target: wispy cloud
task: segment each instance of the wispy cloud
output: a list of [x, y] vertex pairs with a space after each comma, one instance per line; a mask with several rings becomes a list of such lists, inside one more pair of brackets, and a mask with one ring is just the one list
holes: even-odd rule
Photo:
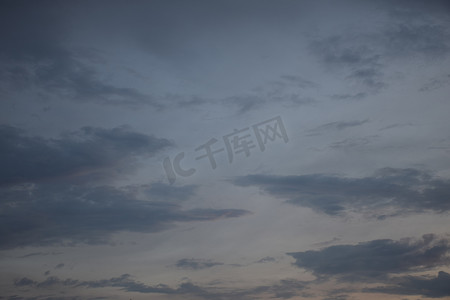
[[308, 135], [318, 135], [324, 132], [331, 131], [338, 131], [346, 129], [353, 127], [356, 127], [361, 126], [369, 122], [371, 122], [367, 119], [363, 120], [343, 121], [339, 121], [327, 123], [319, 126], [310, 130], [308, 130]]
[[234, 288], [234, 289], [215, 287], [216, 288], [204, 287], [189, 282], [183, 283], [174, 288], [164, 284], [151, 285], [142, 283], [134, 280], [132, 276], [128, 274], [123, 274], [118, 277], [93, 281], [83, 281], [71, 279], [61, 279], [57, 277], [49, 277], [43, 281], [35, 281], [26, 277], [15, 280], [14, 284], [18, 287], [25, 287], [39, 289], [52, 287], [53, 288], [69, 288], [84, 287], [94, 289], [109, 287], [117, 288], [127, 292], [135, 292], [145, 294], [157, 294], [177, 296], [194, 297], [198, 299], [218, 300], [225, 299], [254, 299], [255, 297], [268, 296], [275, 299], [288, 299], [300, 294], [307, 289], [305, 283], [291, 279], [287, 279], [281, 280], [277, 283], [247, 288]]
[[183, 269], [192, 270], [198, 270], [210, 268], [216, 266], [223, 265], [223, 263], [219, 262], [215, 262], [211, 260], [193, 259], [188, 259], [187, 258], [183, 259], [177, 260], [176, 267]]
[[369, 214], [373, 217], [384, 218], [386, 211], [397, 214], [417, 213], [431, 211], [438, 213], [450, 210], [448, 199], [450, 192], [450, 182], [445, 179], [436, 178], [424, 171], [413, 169], [403, 169], [385, 168], [377, 171], [373, 176], [360, 178], [352, 178], [323, 174], [294, 175], [288, 176], [262, 175], [251, 175], [240, 177], [234, 180], [234, 184], [241, 186], [257, 186], [269, 194], [286, 199], [288, 203], [311, 208], [316, 211], [335, 216], [345, 214], [350, 211], [354, 211]]

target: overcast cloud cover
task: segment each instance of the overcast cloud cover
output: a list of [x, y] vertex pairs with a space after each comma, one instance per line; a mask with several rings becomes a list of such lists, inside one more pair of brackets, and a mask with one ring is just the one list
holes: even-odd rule
[[4, 0], [0, 8], [0, 299], [207, 299], [318, 299], [322, 300], [381, 299], [450, 299], [450, 288], [450, 83], [450, 3], [446, 1], [393, 0], [365, 1], [260, 0], [38, 1]]

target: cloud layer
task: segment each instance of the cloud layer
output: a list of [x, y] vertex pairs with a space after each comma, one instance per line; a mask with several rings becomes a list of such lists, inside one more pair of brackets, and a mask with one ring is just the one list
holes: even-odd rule
[[383, 240], [375, 240], [354, 245], [340, 245], [327, 247], [320, 250], [313, 250], [302, 252], [287, 253], [295, 259], [294, 265], [311, 271], [317, 276], [338, 276], [348, 280], [358, 281], [377, 280], [384, 279], [393, 274], [399, 274], [414, 271], [423, 271], [450, 264], [450, 244], [448, 239], [441, 239], [430, 234], [424, 236], [419, 240], [407, 239], [396, 241], [387, 239]]
[[273, 196], [282, 198], [292, 204], [311, 208], [316, 211], [330, 215], [342, 215], [350, 211], [362, 212], [370, 214], [374, 217], [385, 218], [390, 210], [391, 215], [414, 213], [431, 211], [438, 212], [446, 212], [450, 210], [450, 181], [434, 177], [429, 173], [415, 169], [403, 169], [385, 168], [379, 170], [371, 176], [362, 178], [351, 178], [333, 175], [317, 174], [282, 176], [270, 175], [249, 175], [237, 178], [233, 183], [239, 186], [256, 186]]
[[[246, 215], [248, 211], [236, 209], [183, 209], [180, 204], [164, 201], [160, 185], [153, 196], [151, 188], [142, 187], [138, 189], [117, 188], [106, 186], [91, 187], [75, 185], [30, 185], [0, 190], [2, 200], [0, 207], [3, 216], [0, 221], [1, 229], [0, 248], [11, 248], [32, 245], [68, 245], [81, 242], [91, 244], [108, 243], [112, 234], [124, 231], [135, 232], [154, 232], [166, 229], [177, 222], [209, 221], [223, 218], [230, 218]], [[177, 190], [184, 191], [184, 187], [179, 188], [167, 186], [167, 195], [177, 194]], [[179, 201], [188, 198], [188, 193], [179, 196]]]
[[0, 163], [3, 167], [0, 172], [0, 185], [8, 185], [27, 182], [32, 182], [47, 179], [61, 178], [86, 174], [100, 175], [106, 171], [110, 172], [121, 168], [125, 169], [125, 163], [132, 164], [132, 159], [139, 156], [148, 157], [172, 145], [168, 140], [154, 137], [133, 131], [125, 126], [109, 129], [89, 127], [84, 127], [77, 131], [64, 134], [60, 138], [49, 139], [27, 135], [24, 131], [11, 126], [3, 125], [0, 129]]

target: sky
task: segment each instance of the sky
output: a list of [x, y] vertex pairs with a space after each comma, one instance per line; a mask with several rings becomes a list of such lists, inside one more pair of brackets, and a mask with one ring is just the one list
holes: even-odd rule
[[365, 1], [259, 0], [39, 1], [3, 0], [0, 9], [0, 299], [66, 300], [121, 299], [213, 300], [290, 299], [295, 300], [450, 299], [450, 5], [449, 1], [390, 0]]

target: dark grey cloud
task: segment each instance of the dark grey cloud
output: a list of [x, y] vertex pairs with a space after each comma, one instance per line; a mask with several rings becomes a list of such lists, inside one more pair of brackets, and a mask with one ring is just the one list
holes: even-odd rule
[[78, 49], [67, 46], [73, 31], [73, 25], [68, 20], [67, 15], [77, 5], [52, 1], [43, 1], [38, 4], [27, 1], [8, 1], [2, 4], [0, 31], [2, 42], [0, 46], [0, 59], [2, 86], [3, 91], [10, 93], [17, 89], [31, 89], [36, 88], [47, 97], [63, 97], [79, 101], [92, 101], [104, 104], [148, 104], [160, 109], [161, 104], [151, 97], [129, 87], [120, 87], [104, 82], [93, 66], [102, 60], [100, 55], [95, 49], [87, 48]]
[[367, 93], [361, 92], [357, 93], [350, 94], [335, 94], [331, 96], [332, 99], [339, 100], [349, 101], [360, 100], [364, 99], [367, 95]]
[[332, 96], [333, 99], [355, 100], [365, 98], [367, 94], [379, 92], [388, 86], [386, 72], [387, 66], [394, 61], [417, 60], [425, 60], [429, 63], [435, 63], [447, 57], [450, 52], [448, 15], [442, 14], [436, 14], [436, 5], [428, 5], [428, 9], [434, 7], [435, 12], [432, 18], [424, 12], [424, 8], [420, 11], [413, 5], [392, 1], [383, 8], [386, 17], [390, 16], [384, 26], [358, 33], [354, 32], [321, 38], [311, 42], [310, 47], [312, 53], [329, 69], [342, 72], [348, 81], [358, 83], [363, 90], [357, 93], [339, 94]]
[[214, 287], [215, 288], [207, 288], [188, 282], [182, 283], [177, 287], [173, 287], [163, 284], [151, 285], [142, 283], [133, 279], [131, 275], [127, 274], [123, 274], [118, 277], [114, 277], [107, 279], [89, 281], [85, 281], [70, 279], [61, 279], [55, 276], [49, 277], [43, 281], [35, 281], [26, 277], [21, 278], [14, 281], [14, 285], [18, 287], [25, 287], [38, 289], [51, 287], [55, 288], [82, 287], [95, 289], [109, 287], [118, 288], [127, 292], [136, 292], [146, 294], [181, 295], [184, 296], [195, 296], [199, 298], [211, 300], [238, 299], [254, 299], [263, 295], [269, 295], [274, 299], [290, 299], [300, 294], [307, 289], [306, 283], [291, 279], [284, 279], [272, 285], [257, 286], [250, 288], [238, 288], [234, 289]]
[[404, 276], [392, 279], [390, 285], [364, 289], [365, 292], [407, 295], [420, 295], [433, 298], [446, 298], [450, 296], [450, 274], [441, 270], [436, 277], [426, 276]]
[[363, 46], [353, 46], [349, 43], [346, 43], [342, 37], [334, 36], [323, 40], [314, 42], [311, 46], [314, 51], [323, 58], [324, 62], [332, 66], [344, 66], [357, 67], [363, 65], [376, 65], [378, 60], [378, 56], [371, 54], [371, 50]]
[[396, 128], [406, 127], [410, 126], [414, 126], [414, 124], [412, 123], [396, 123], [394, 124], [388, 125], [379, 129], [379, 131], [388, 130]]
[[369, 122], [369, 121], [370, 120], [367, 119], [363, 120], [343, 121], [339, 121], [327, 123], [323, 125], [321, 125], [308, 131], [308, 135], [317, 135], [323, 132], [330, 131], [343, 130], [348, 128], [360, 126], [365, 124]]
[[309, 105], [315, 102], [315, 100], [309, 97], [304, 97], [299, 94], [295, 93], [283, 94], [274, 93], [272, 94], [263, 95], [251, 94], [228, 97], [219, 101], [224, 105], [230, 105], [236, 108], [238, 113], [241, 114], [260, 109], [270, 103], [278, 103], [286, 107], [295, 107], [303, 105]]
[[369, 214], [373, 217], [384, 218], [386, 209], [394, 210], [396, 214], [418, 213], [431, 211], [438, 213], [450, 211], [450, 180], [434, 177], [427, 172], [415, 169], [403, 169], [385, 168], [377, 171], [372, 176], [360, 178], [351, 178], [334, 175], [316, 174], [283, 176], [267, 175], [251, 175], [240, 177], [234, 180], [234, 184], [241, 186], [256, 186], [274, 196], [286, 199], [288, 203], [311, 208], [316, 211], [332, 215], [342, 215], [349, 211], [363, 212]]
[[[422, 17], [427, 16], [433, 17], [434, 16], [446, 16], [450, 11], [450, 6], [447, 0], [442, 0], [429, 1], [415, 0], [397, 0], [393, 1], [387, 0], [383, 0], [378, 2], [386, 6], [395, 16], [400, 17], [406, 17], [409, 13], [413, 18], [418, 16]], [[428, 14], [433, 13], [430, 15]]]
[[55, 255], [59, 255], [63, 253], [61, 252], [35, 252], [24, 255], [16, 257], [19, 258], [25, 258], [37, 256], [44, 256]]
[[69, 279], [61, 280], [58, 278], [54, 276], [50, 276], [43, 281], [41, 282], [33, 282], [28, 285], [36, 285], [36, 287], [41, 288], [48, 288], [52, 287], [56, 285], [69, 286], [73, 286], [73, 285], [78, 283], [78, 281], [77, 280]]
[[[1, 82], [10, 86], [3, 89], [11, 91], [17, 88], [36, 87], [49, 94], [84, 101], [94, 101], [99, 103], [132, 105], [149, 104], [158, 109], [165, 108], [174, 97], [148, 95], [130, 87], [114, 85], [104, 81], [94, 67], [105, 62], [101, 53], [89, 46], [75, 48], [70, 42], [79, 34], [101, 36], [103, 40], [125, 41], [130, 45], [139, 47], [153, 56], [183, 67], [185, 63], [203, 59], [205, 46], [214, 53], [214, 48], [206, 41], [217, 36], [217, 32], [228, 33], [229, 44], [243, 43], [238, 39], [234, 40], [235, 33], [246, 32], [248, 45], [267, 45], [267, 40], [259, 40], [252, 30], [254, 25], [285, 35], [310, 8], [320, 13], [321, 5], [314, 6], [312, 1], [304, 1], [297, 3], [290, 1], [246, 1], [245, 5], [241, 1], [211, 2], [197, 0], [195, 5], [188, 5], [181, 1], [137, 1], [130, 5], [122, 1], [62, 3], [47, 1], [37, 4], [26, 1], [4, 2], [2, 10], [0, 32], [5, 42], [0, 45]], [[414, 22], [405, 17], [398, 21], [398, 15], [432, 9], [434, 13], [441, 11], [445, 4], [411, 5], [397, 1], [384, 5], [384, 12], [398, 13], [378, 32], [356, 36], [345, 35], [320, 38], [312, 43], [313, 53], [327, 65], [346, 69], [348, 79], [357, 81], [369, 91], [361, 91], [356, 98], [371, 92], [377, 92], [386, 85], [383, 67], [385, 57], [402, 57], [421, 53], [428, 57], [448, 55], [447, 30], [445, 23], [418, 21], [424, 19], [424, 14]], [[304, 89], [316, 86], [312, 81], [296, 75], [285, 75], [273, 82]], [[243, 100], [241, 105], [235, 101], [239, 111], [244, 112], [264, 104], [266, 100], [258, 101], [250, 95], [236, 95]], [[281, 97], [276, 95], [267, 101], [284, 99], [286, 104], [304, 104], [307, 99], [296, 93], [287, 93]], [[182, 107], [205, 104], [208, 100], [196, 97], [183, 96], [176, 101], [176, 105]], [[86, 27], [90, 29], [88, 34], [81, 30]], [[226, 103], [233, 103], [232, 97]]]
[[220, 265], [224, 265], [223, 263], [219, 262], [215, 262], [211, 260], [196, 259], [190, 258], [192, 259], [185, 258], [177, 261], [176, 266], [177, 267], [182, 269], [193, 270], [198, 270], [205, 269]]
[[438, 76], [431, 78], [425, 83], [424, 82], [423, 86], [418, 90], [422, 92], [427, 92], [438, 89], [443, 88], [449, 85], [450, 85], [450, 74], [448, 74], [444, 76]]
[[[197, 0], [189, 4], [179, 0], [165, 1], [158, 0], [149, 2], [141, 1], [130, 5], [120, 1], [107, 2], [109, 6], [109, 14], [101, 19], [104, 27], [106, 24], [124, 34], [130, 35], [142, 49], [166, 61], [182, 65], [187, 61], [201, 60], [203, 53], [199, 53], [199, 47], [207, 45], [213, 54], [216, 47], [211, 47], [210, 41], [205, 43], [205, 39], [213, 39], [224, 30], [234, 33], [228, 37], [231, 44], [242, 42], [239, 38], [239, 33], [245, 32], [247, 37], [246, 44], [251, 45], [260, 40], [248, 25], [253, 24], [262, 28], [270, 27], [283, 33], [284, 29], [304, 14], [304, 7], [311, 5], [307, 3], [300, 3], [282, 0], [275, 4], [271, 1], [264, 0], [260, 1], [251, 0], [244, 3], [235, 0], [229, 1], [219, 1], [213, 2], [202, 0]], [[104, 15], [104, 5], [90, 5], [93, 12], [92, 16], [99, 19]]]
[[[88, 45], [77, 46], [77, 36], [97, 36], [103, 41], [125, 42], [146, 52], [151, 56], [181, 66], [200, 59], [205, 54], [198, 49], [204, 49], [204, 41], [218, 35], [211, 29], [222, 30], [226, 27], [229, 32], [246, 30], [249, 21], [265, 27], [270, 23], [276, 28], [280, 27], [280, 22], [288, 24], [301, 14], [304, 4], [294, 4], [289, 1], [279, 1], [276, 6], [270, 1], [249, 1], [244, 4], [238, 1], [216, 2], [197, 0], [195, 5], [187, 5], [182, 1], [137, 1], [130, 5], [122, 1], [61, 3], [46, 1], [36, 4], [25, 1], [7, 2], [2, 4], [0, 30], [3, 41], [0, 47], [0, 69], [1, 89], [5, 92], [11, 93], [18, 89], [36, 89], [44, 97], [62, 97], [82, 102], [92, 101], [97, 103], [135, 106], [146, 104], [160, 110], [174, 105], [181, 108], [202, 105], [209, 101], [196, 96], [176, 95], [150, 95], [132, 87], [118, 86], [103, 79], [97, 70], [106, 62], [104, 54]], [[308, 87], [312, 83], [297, 76], [285, 76], [281, 81], [288, 81], [300, 88]], [[256, 105], [255, 101], [247, 101], [238, 110], [243, 111]], [[295, 96], [291, 95], [296, 105], [300, 102]], [[254, 35], [250, 30], [248, 37], [250, 41]], [[89, 33], [83, 32], [87, 26]], [[233, 39], [234, 34], [228, 36]]]
[[417, 55], [427, 59], [438, 59], [447, 56], [450, 50], [448, 28], [438, 24], [395, 24], [383, 32], [385, 53], [388, 57], [413, 57]]
[[277, 103], [286, 107], [294, 107], [311, 104], [315, 102], [315, 100], [305, 94], [305, 91], [309, 90], [318, 86], [317, 84], [300, 76], [290, 75], [281, 75], [278, 79], [268, 82], [264, 85], [253, 89], [246, 94], [232, 96], [220, 100], [221, 104], [234, 106], [240, 114], [246, 113], [250, 111], [259, 109], [271, 103]]
[[431, 145], [427, 147], [428, 149], [439, 150], [447, 152], [450, 152], [450, 136], [434, 141]]
[[345, 300], [349, 299], [349, 296], [347, 295], [336, 295], [338, 296], [333, 296], [324, 298], [323, 300]]
[[[71, 245], [77, 243], [86, 243], [90, 244], [109, 243], [112, 234], [123, 231], [136, 232], [157, 232], [168, 228], [179, 222], [210, 221], [222, 218], [231, 218], [246, 215], [249, 211], [234, 209], [193, 209], [185, 210], [177, 203], [165, 201], [157, 197], [162, 193], [159, 186], [155, 196], [151, 196], [151, 189], [144, 187], [142, 191], [136, 189], [118, 188], [104, 186], [92, 187], [80, 185], [34, 185], [18, 186], [8, 189], [0, 189], [1, 196], [0, 211], [2, 218], [0, 218], [0, 248], [11, 248], [32, 245]], [[179, 193], [181, 202], [184, 196]], [[174, 187], [167, 187], [172, 191]]]
[[[312, 42], [310, 46], [311, 52], [328, 68], [335, 70], [339, 70], [344, 69], [347, 73], [346, 78], [358, 82], [366, 91], [357, 93], [358, 97], [350, 97], [350, 99], [362, 98], [367, 93], [376, 93], [386, 86], [383, 76], [381, 56], [362, 41], [352, 37], [340, 36], [334, 36]], [[344, 95], [343, 99], [348, 99]], [[338, 99], [342, 97], [337, 96]]]
[[24, 277], [20, 279], [15, 281], [14, 284], [15, 286], [19, 286], [19, 287], [23, 286], [27, 286], [35, 284], [36, 282], [26, 277]]
[[295, 75], [282, 75], [279, 80], [272, 83], [280, 87], [295, 87], [304, 89], [307, 88], [313, 88], [318, 87], [318, 85], [310, 80], [307, 79], [303, 77]]
[[74, 176], [78, 174], [94, 173], [101, 173], [108, 169], [109, 174], [113, 173], [115, 167], [125, 169], [123, 162], [131, 163], [133, 158], [139, 156], [143, 157], [150, 156], [172, 145], [168, 140], [159, 138], [136, 132], [125, 126], [108, 129], [89, 127], [84, 127], [77, 131], [64, 134], [58, 138], [49, 139], [35, 136], [28, 136], [24, 131], [14, 127], [3, 125], [0, 129], [0, 163], [3, 167], [0, 171], [0, 185], [7, 185], [28, 182], [33, 182], [57, 177]]
[[255, 262], [256, 263], [261, 263], [274, 262], [277, 260], [273, 257], [268, 256], [263, 258], [262, 258]]
[[262, 108], [267, 103], [267, 99], [262, 97], [258, 95], [250, 94], [246, 95], [234, 96], [221, 100], [224, 105], [230, 105], [236, 107], [237, 111], [241, 114], [256, 110]]
[[335, 128], [339, 130], [345, 129], [351, 127], [360, 126], [370, 121], [367, 119], [365, 120], [357, 121], [359, 120], [351, 121], [344, 121], [328, 123], [324, 125], [319, 127], [319, 128], [324, 129]]
[[347, 150], [354, 149], [359, 150], [364, 147], [372, 143], [378, 136], [376, 135], [371, 135], [373, 136], [347, 138], [339, 141], [334, 142], [329, 145], [329, 148], [336, 150]]
[[63, 296], [54, 294], [50, 294], [45, 294], [35, 296], [27, 297], [22, 297], [17, 295], [9, 296], [8, 298], [4, 298], [4, 299], [13, 300], [93, 300], [108, 299], [105, 297], [93, 297], [73, 296]]
[[385, 239], [359, 243], [355, 245], [339, 245], [327, 247], [320, 250], [312, 250], [301, 252], [286, 253], [295, 259], [294, 265], [310, 271], [315, 275], [319, 277], [324, 277], [335, 276], [342, 280], [357, 281], [366, 281], [370, 280], [381, 281], [388, 279], [390, 275], [407, 273], [413, 271], [423, 271], [444, 266], [449, 264], [450, 242], [448, 239], [440, 238], [431, 234], [426, 234], [420, 240], [408, 239], [404, 239], [397, 241]]
[[293, 279], [285, 279], [280, 281], [278, 284], [262, 286], [257, 287], [250, 290], [240, 294], [248, 295], [250, 299], [256, 294], [273, 294], [272, 298], [279, 299], [289, 299], [298, 296], [307, 297], [310, 295], [304, 291], [308, 290], [307, 283]]
[[378, 67], [369, 66], [367, 67], [363, 67], [352, 71], [347, 77], [347, 78], [351, 80], [355, 80], [361, 83], [372, 91], [374, 92], [378, 92], [387, 85], [383, 80], [383, 74]]

